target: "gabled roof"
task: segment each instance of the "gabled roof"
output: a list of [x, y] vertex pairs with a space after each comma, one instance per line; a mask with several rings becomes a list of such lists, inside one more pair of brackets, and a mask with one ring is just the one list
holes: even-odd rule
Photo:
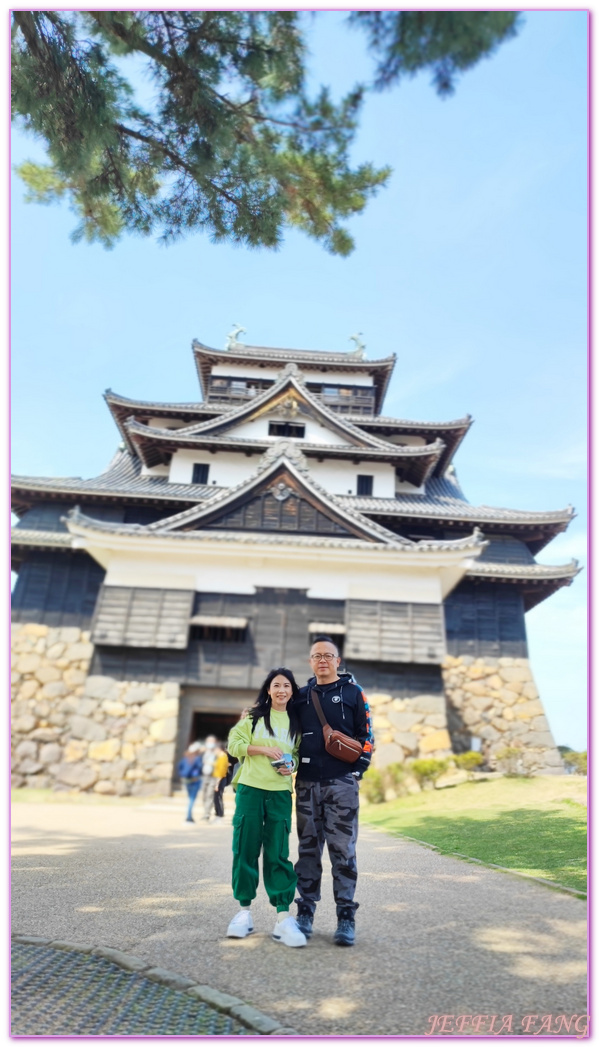
[[311, 443], [302, 439], [301, 446], [304, 453], [317, 458], [348, 458], [386, 461], [401, 469], [403, 478], [419, 486], [423, 483], [438, 461], [444, 446], [441, 440], [421, 447], [392, 444], [364, 431], [329, 409], [310, 393], [302, 381], [296, 364], [290, 363], [276, 383], [248, 402], [244, 403], [221, 417], [174, 430], [143, 425], [133, 419], [126, 423], [127, 432], [139, 455], [148, 467], [167, 461], [173, 452], [181, 448], [222, 449], [250, 451], [265, 451], [271, 444], [271, 438], [251, 438], [236, 436], [235, 429], [243, 423], [290, 404], [318, 421], [344, 439], [345, 444]]
[[338, 371], [372, 375], [376, 394], [376, 411], [380, 410], [396, 360], [395, 354], [375, 360], [365, 360], [357, 351], [345, 353], [294, 349], [284, 349], [250, 346], [237, 342], [234, 347], [226, 350], [214, 349], [194, 339], [192, 346], [203, 395], [207, 395], [208, 384], [213, 365], [222, 363], [237, 364], [257, 363], [259, 366], [270, 367], [294, 361], [304, 371], [313, 371], [329, 373]]
[[402, 435], [416, 435], [424, 438], [427, 443], [439, 438], [443, 440], [445, 447], [435, 468], [433, 475], [442, 476], [454, 457], [473, 421], [472, 417], [468, 415], [461, 419], [445, 422], [416, 421], [378, 416], [350, 415], [343, 416], [359, 428], [383, 437]]
[[125, 424], [126, 420], [131, 417], [147, 416], [176, 418], [190, 423], [210, 419], [226, 413], [231, 409], [228, 404], [199, 402], [185, 403], [148, 401], [127, 398], [107, 389], [103, 395], [106, 402], [124, 441], [129, 445], [129, 438]]

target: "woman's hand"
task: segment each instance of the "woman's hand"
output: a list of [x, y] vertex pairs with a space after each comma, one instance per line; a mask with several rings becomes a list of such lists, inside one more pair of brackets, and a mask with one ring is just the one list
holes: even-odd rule
[[276, 769], [280, 775], [284, 775], [282, 776], [288, 776], [292, 775], [293, 771], [289, 768], [285, 766], [277, 768]]

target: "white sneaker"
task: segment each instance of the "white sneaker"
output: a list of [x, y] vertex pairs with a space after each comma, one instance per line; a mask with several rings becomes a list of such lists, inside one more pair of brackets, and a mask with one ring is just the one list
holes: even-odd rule
[[251, 914], [248, 910], [241, 909], [230, 922], [227, 932], [227, 937], [240, 938], [244, 938], [255, 931]]
[[276, 923], [272, 934], [273, 940], [291, 947], [301, 947], [307, 945], [307, 940], [304, 934], [300, 930], [294, 917], [289, 916], [285, 919]]

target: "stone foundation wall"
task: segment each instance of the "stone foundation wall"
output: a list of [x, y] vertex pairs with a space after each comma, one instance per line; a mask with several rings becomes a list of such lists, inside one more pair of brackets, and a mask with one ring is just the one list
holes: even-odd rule
[[367, 696], [371, 708], [376, 745], [372, 763], [374, 767], [381, 768], [393, 763], [403, 763], [407, 758], [426, 757], [443, 758], [452, 754], [451, 742], [447, 721], [445, 696], [423, 695], [407, 698], [398, 698], [386, 693], [374, 693]]
[[443, 675], [447, 702], [448, 727], [455, 752], [470, 750], [472, 737], [480, 738], [488, 769], [496, 769], [497, 753], [508, 747], [522, 748], [520, 759], [523, 770], [534, 773], [564, 773], [563, 764], [549, 727], [527, 658], [475, 658], [467, 656], [453, 657], [448, 656], [443, 665]]
[[91, 791], [112, 795], [170, 795], [180, 692], [178, 683], [145, 684], [87, 675], [93, 650], [88, 633], [77, 628], [55, 628], [29, 623], [13, 626], [11, 674], [12, 748], [12, 783], [14, 787], [25, 786], [63, 790]]

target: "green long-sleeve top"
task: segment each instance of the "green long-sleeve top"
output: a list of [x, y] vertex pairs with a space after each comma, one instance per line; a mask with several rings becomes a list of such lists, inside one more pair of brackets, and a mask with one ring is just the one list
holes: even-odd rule
[[243, 761], [240, 773], [236, 774], [234, 783], [272, 791], [292, 790], [292, 776], [281, 775], [273, 768], [269, 757], [262, 755], [247, 756], [248, 745], [278, 747], [285, 753], [291, 753], [293, 760], [293, 769], [297, 770], [300, 735], [293, 742], [289, 733], [289, 718], [287, 712], [271, 709], [270, 718], [274, 736], [269, 734], [263, 718], [259, 718], [252, 732], [252, 716], [248, 715], [234, 726], [228, 736], [227, 751], [234, 757]]

